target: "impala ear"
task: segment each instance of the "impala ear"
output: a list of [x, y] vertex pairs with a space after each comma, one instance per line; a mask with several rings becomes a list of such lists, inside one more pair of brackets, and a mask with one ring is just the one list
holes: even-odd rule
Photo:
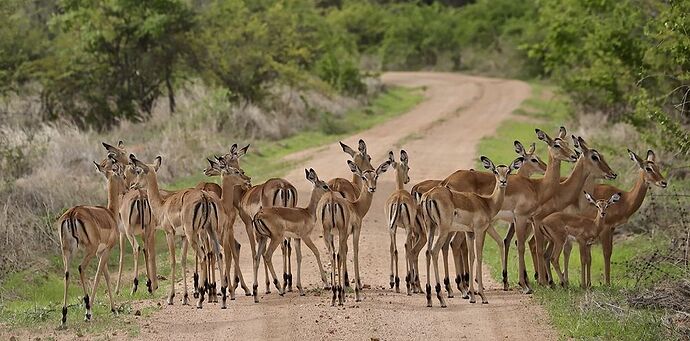
[[567, 132], [565, 127], [561, 126], [559, 130], [558, 137], [558, 138], [563, 139], [567, 136]]
[[586, 142], [585, 141], [581, 136], [578, 136], [577, 139], [577, 145], [578, 145], [580, 150], [584, 153], [588, 151], [589, 149]]
[[594, 205], [596, 205], [596, 201], [588, 192], [584, 191], [585, 196], [588, 201], [589, 202]]
[[647, 151], [647, 161], [656, 162], [656, 157], [654, 152], [651, 149]]
[[524, 162], [524, 158], [522, 157], [518, 157], [511, 163], [510, 168], [512, 170], [517, 170], [521, 168]]
[[547, 145], [551, 146], [553, 145], [553, 141], [545, 132], [540, 129], [536, 128], [535, 131], [538, 139], [543, 141], [547, 143]]
[[347, 163], [352, 173], [361, 176], [361, 171], [357, 165], [353, 162], [351, 160], [347, 160]]
[[617, 202], [621, 199], [621, 193], [616, 193], [611, 196], [612, 197], [608, 200], [608, 204], [610, 205], [613, 204]]
[[118, 148], [124, 149], [125, 148], [124, 143], [122, 140], [119, 140], [118, 143]]
[[344, 152], [348, 154], [352, 157], [354, 157], [356, 153], [352, 148], [345, 144], [341, 142], [339, 142], [340, 145], [343, 151]]
[[405, 150], [401, 150], [400, 153], [400, 158], [402, 163], [406, 165], [407, 165], [409, 161], [407, 152]]
[[99, 173], [104, 173], [104, 167], [103, 167], [98, 163], [94, 161], [92, 161], [96, 168]]
[[485, 156], [481, 156], [480, 158], [482, 163], [484, 167], [485, 168], [492, 171], [495, 171], [495, 167], [496, 168], [494, 164], [489, 158]]
[[631, 159], [633, 161], [641, 168], [643, 167], [643, 160], [635, 153], [629, 149], [628, 148], [628, 152]]
[[[207, 159], [207, 160], [211, 168], [215, 169], [219, 168], [218, 162], [215, 161], [208, 158]], [[217, 160], [217, 157], [216, 158]]]
[[393, 151], [389, 151], [388, 155], [389, 157], [389, 161], [392, 161], [390, 162], [395, 163], [395, 160]]
[[161, 156], [157, 156], [155, 159], [154, 164], [154, 171], [158, 172], [158, 171], [160, 168], [162, 162], [162, 158]]
[[521, 142], [520, 142], [516, 140], [514, 143], [515, 152], [519, 155], [524, 156], [525, 154], [525, 150]]
[[358, 148], [360, 153], [364, 155], [367, 155], [367, 148], [366, 144], [363, 139], [360, 139], [358, 142]]
[[379, 166], [376, 170], [376, 174], [379, 175], [387, 171], [388, 167], [393, 163], [389, 160], [388, 160], [379, 165]]
[[237, 151], [237, 144], [235, 143], [231, 146], [230, 151], [230, 155], [236, 155]]
[[318, 179], [318, 178], [315, 171], [311, 168], [308, 170], [305, 169], [306, 175], [307, 180], [308, 180], [313, 183], [315, 183]]
[[247, 144], [246, 146], [240, 149], [237, 153], [237, 158], [241, 158], [242, 156], [246, 155], [247, 152], [250, 146], [250, 144]]

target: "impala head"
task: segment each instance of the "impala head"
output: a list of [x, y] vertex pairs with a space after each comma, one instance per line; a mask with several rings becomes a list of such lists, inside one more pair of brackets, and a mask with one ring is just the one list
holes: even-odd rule
[[103, 147], [107, 150], [107, 157], [115, 160], [119, 163], [126, 166], [129, 162], [127, 153], [125, 149], [124, 142], [120, 140], [117, 144], [117, 147], [104, 142], [102, 142]]
[[364, 184], [367, 186], [368, 192], [373, 193], [375, 192], [377, 182], [379, 175], [387, 171], [388, 167], [391, 165], [391, 161], [389, 160], [384, 161], [376, 170], [366, 170], [362, 171], [353, 161], [349, 160], [348, 159], [347, 163], [353, 173], [361, 178]]
[[598, 199], [594, 199], [590, 194], [585, 191], [584, 194], [588, 201], [593, 205], [597, 207], [598, 213], [598, 217], [605, 218], [607, 209], [612, 205], [618, 202], [621, 198], [621, 193], [617, 193], [613, 194], [610, 198]]
[[661, 173], [657, 164], [656, 163], [656, 158], [655, 154], [652, 150], [648, 150], [646, 160], [641, 159], [640, 157], [630, 150], [628, 149], [629, 154], [631, 159], [637, 164], [644, 173], [645, 182], [649, 184], [653, 184], [657, 186], [662, 188], [666, 188], [668, 184]]
[[580, 151], [580, 157], [583, 158], [589, 167], [591, 173], [590, 174], [596, 178], [604, 178], [608, 180], [614, 180], [618, 175], [613, 171], [603, 157], [597, 150], [589, 148], [586, 143], [581, 137], [577, 137], [573, 135], [572, 137], [575, 148]]
[[367, 152], [367, 148], [366, 143], [361, 138], [358, 143], [358, 151], [353, 150], [352, 148], [341, 142], [339, 143], [343, 151], [352, 157], [352, 161], [358, 166], [360, 170], [364, 171], [371, 170], [375, 170], [371, 164], [371, 157]]
[[499, 187], [503, 188], [507, 187], [508, 179], [509, 174], [513, 171], [519, 169], [522, 165], [525, 160], [521, 157], [516, 158], [510, 165], [511, 166], [501, 165], [495, 166], [493, 162], [489, 158], [485, 156], [480, 157], [482, 163], [485, 168], [493, 172], [496, 178], [497, 183]]
[[408, 184], [410, 181], [409, 174], [409, 166], [408, 162], [409, 162], [408, 156], [405, 150], [400, 150], [400, 162], [396, 162], [395, 160], [393, 151], [389, 151], [389, 160], [391, 164], [396, 170], [396, 175], [400, 181], [404, 184]]
[[311, 169], [305, 169], [305, 176], [307, 180], [311, 182], [314, 186], [314, 188], [322, 189], [324, 191], [329, 191], [330, 189], [328, 185], [323, 181], [319, 179], [314, 169], [310, 168]]
[[124, 195], [127, 189], [125, 182], [125, 166], [119, 163], [113, 158], [108, 157], [100, 163], [93, 161], [94, 164], [98, 172], [102, 174], [108, 181], [113, 182], [121, 187], [121, 191]]
[[565, 127], [560, 127], [557, 137], [553, 139], [550, 137], [543, 131], [539, 129], [535, 129], [536, 134], [539, 140], [544, 141], [548, 146], [550, 155], [556, 160], [562, 161], [573, 162], [577, 162], [578, 156], [575, 151], [572, 150], [569, 145], [565, 140], [567, 133]]
[[526, 150], [520, 141], [514, 141], [515, 152], [525, 160], [521, 168], [523, 172], [527, 172], [528, 175], [535, 174], [544, 174], [546, 170], [547, 166], [545, 162], [543, 162], [535, 152], [536, 144], [534, 143], [531, 144], [529, 149]]
[[132, 167], [135, 175], [135, 179], [131, 183], [130, 188], [145, 188], [148, 182], [149, 176], [155, 176], [159, 169], [162, 162], [162, 156], [157, 156], [152, 164], [147, 164], [137, 159], [133, 153], [129, 155], [130, 164]]
[[245, 186], [251, 186], [251, 178], [245, 174], [244, 170], [238, 167], [235, 167], [228, 163], [224, 157], [220, 157], [216, 156], [214, 160], [206, 158], [209, 164], [209, 166], [203, 171], [206, 176], [222, 176], [220, 177], [229, 176], [234, 176], [239, 178], [243, 181]]
[[247, 152], [250, 146], [249, 144], [239, 149], [236, 143], [231, 146], [229, 153], [225, 154], [220, 157], [216, 157], [217, 160], [221, 160], [221, 159], [231, 167], [240, 168], [239, 163], [239, 159], [244, 156]]

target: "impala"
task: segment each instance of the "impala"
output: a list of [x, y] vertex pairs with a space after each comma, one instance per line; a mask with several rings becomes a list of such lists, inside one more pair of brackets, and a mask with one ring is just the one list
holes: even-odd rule
[[[105, 176], [107, 183], [108, 202], [106, 207], [100, 206], [76, 206], [69, 209], [57, 220], [61, 249], [64, 266], [64, 290], [61, 327], [65, 328], [67, 317], [67, 300], [69, 280], [69, 270], [72, 258], [77, 250], [81, 249], [85, 251], [84, 257], [78, 267], [81, 285], [84, 293], [85, 315], [85, 320], [89, 321], [92, 316], [91, 308], [95, 298], [101, 273], [102, 273], [108, 290], [111, 311], [116, 312], [111, 290], [109, 273], [107, 263], [110, 252], [118, 239], [118, 211], [120, 204], [120, 196], [125, 192], [124, 173], [123, 167], [111, 159], [105, 166], [94, 162], [98, 171]], [[95, 255], [99, 261], [90, 297], [84, 275], [85, 270]]]
[[[475, 252], [477, 257], [476, 276], [478, 287], [478, 292], [484, 304], [488, 303], [483, 292], [482, 268], [483, 250], [483, 245], [486, 233], [494, 217], [498, 214], [502, 207], [508, 183], [508, 175], [513, 171], [519, 169], [523, 162], [523, 158], [519, 157], [508, 166], [503, 165], [495, 166], [493, 162], [483, 155], [481, 159], [483, 166], [494, 174], [495, 178], [494, 190], [490, 196], [484, 196], [469, 192], [456, 192], [445, 186], [438, 186], [427, 192], [422, 197], [421, 204], [425, 220], [429, 227], [427, 250], [427, 283], [426, 288], [427, 306], [431, 307], [430, 264], [430, 259], [433, 259], [436, 282], [436, 292], [442, 308], [447, 306], [445, 300], [441, 294], [441, 287], [438, 266], [438, 255], [442, 246], [447, 243], [453, 232], [466, 232], [469, 255], [469, 267], [474, 266]], [[474, 288], [473, 271], [470, 271], [470, 303], [476, 302], [474, 295]], [[434, 235], [438, 229], [438, 240], [434, 243]]]
[[580, 215], [558, 212], [550, 215], [541, 221], [541, 228], [545, 234], [550, 240], [553, 249], [550, 255], [550, 259], [559, 277], [562, 286], [568, 286], [568, 281], [561, 270], [559, 262], [560, 255], [564, 247], [570, 236], [574, 237], [578, 243], [580, 251], [581, 265], [581, 286], [584, 288], [591, 286], [591, 246], [603, 231], [609, 228], [609, 223], [605, 222], [608, 208], [618, 202], [621, 198], [621, 193], [615, 193], [607, 199], [603, 199], [595, 200], [589, 193], [584, 192], [587, 201], [597, 208], [597, 213], [594, 219]]
[[[360, 189], [362, 185], [362, 180], [357, 175], [353, 174], [352, 181], [342, 178], [334, 178], [327, 182], [332, 191], [340, 193], [343, 197], [351, 201], [353, 201], [357, 199], [360, 193]], [[371, 157], [367, 152], [367, 147], [364, 140], [360, 139], [358, 142], [358, 151], [356, 151], [347, 145], [339, 141], [339, 143], [343, 151], [344, 152], [352, 157], [352, 160], [362, 171], [375, 170], [371, 164]]]
[[[183, 306], [188, 304], [188, 294], [186, 276], [186, 260], [187, 250], [189, 245], [201, 260], [201, 281], [204, 285], [199, 288], [199, 299], [196, 306], [202, 308], [205, 292], [209, 286], [206, 266], [207, 254], [203, 247], [205, 238], [210, 238], [209, 244], [217, 258], [218, 264], [222, 264], [222, 256], [220, 252], [220, 245], [216, 232], [220, 226], [225, 226], [226, 216], [223, 211], [219, 199], [213, 194], [197, 189], [187, 189], [176, 192], [165, 199], [161, 195], [159, 190], [156, 169], [138, 160], [134, 155], [130, 153], [129, 160], [135, 168], [136, 177], [135, 185], [139, 187], [145, 187], [153, 211], [165, 232], [171, 259], [171, 290], [167, 302], [171, 306], [175, 295], [175, 265], [174, 240], [175, 234], [184, 234], [181, 263], [182, 267], [184, 294], [183, 299]], [[158, 156], [155, 163], [160, 165], [162, 157]], [[219, 267], [221, 278], [223, 278], [223, 268]]]
[[[362, 187], [358, 198], [354, 201], [347, 200], [337, 192], [332, 191], [324, 194], [317, 207], [317, 218], [324, 231], [324, 240], [332, 258], [334, 270], [331, 279], [333, 293], [332, 304], [334, 306], [337, 293], [340, 306], [344, 301], [344, 293], [345, 282], [349, 282], [347, 271], [345, 267], [347, 252], [347, 240], [349, 235], [353, 234], [354, 263], [356, 284], [355, 289], [356, 302], [361, 301], [361, 294], [362, 286], [359, 271], [359, 240], [363, 218], [370, 208], [379, 175], [385, 172], [391, 164], [390, 160], [386, 160], [375, 170], [362, 171], [354, 162], [347, 160], [348, 165], [351, 171], [362, 180]], [[333, 230], [337, 230], [339, 238], [339, 246], [336, 253], [333, 240]], [[344, 273], [341, 277], [340, 267], [344, 267]], [[337, 268], [338, 286], [335, 282], [336, 272]]]
[[408, 295], [411, 295], [411, 289], [418, 293], [419, 287], [418, 256], [424, 244], [426, 237], [426, 232], [422, 220], [418, 215], [422, 213], [417, 210], [417, 206], [410, 193], [404, 189], [404, 185], [410, 182], [408, 156], [405, 150], [400, 150], [400, 162], [395, 161], [393, 151], [389, 152], [389, 160], [396, 171], [396, 180], [397, 190], [390, 195], [384, 207], [390, 235], [390, 252], [391, 260], [390, 287], [399, 292], [398, 259], [398, 253], [396, 239], [396, 231], [398, 227], [406, 230], [405, 247], [405, 254], [407, 273], [405, 278]]
[[[302, 240], [313, 253], [316, 259], [323, 284], [327, 286], [326, 279], [319, 253], [310, 236], [316, 221], [315, 214], [317, 205], [323, 194], [330, 190], [324, 181], [320, 180], [313, 169], [305, 170], [306, 179], [314, 185], [308, 206], [304, 208], [280, 207], [276, 206], [259, 209], [253, 220], [258, 240], [257, 256], [254, 260], [254, 276], [253, 293], [255, 302], [258, 303], [257, 289], [258, 285], [257, 276], [260, 257], [263, 257], [269, 268], [274, 279], [274, 284], [282, 296], [285, 289], [285, 282], [280, 288], [272, 263], [272, 255], [275, 250], [283, 241], [287, 237], [293, 238], [296, 242], [295, 246], [297, 259], [297, 277], [296, 286], [301, 296], [305, 295], [301, 282], [301, 263], [302, 259], [301, 246]], [[270, 239], [270, 243], [266, 246], [268, 239]]]

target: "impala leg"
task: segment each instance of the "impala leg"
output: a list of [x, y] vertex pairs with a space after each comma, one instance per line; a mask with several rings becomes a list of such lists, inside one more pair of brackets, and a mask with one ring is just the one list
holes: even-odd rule
[[129, 241], [133, 251], [134, 263], [134, 277], [132, 290], [131, 295], [137, 292], [138, 286], [139, 256], [140, 249], [141, 249], [136, 237], [128, 233], [127, 234], [127, 238]]
[[610, 276], [611, 258], [613, 247], [613, 234], [611, 228], [606, 228], [601, 232], [600, 239], [602, 244], [602, 248], [604, 259], [604, 267], [605, 283], [608, 287], [611, 285]]
[[509, 290], [507, 275], [507, 253], [504, 242], [494, 227], [490, 224], [487, 230], [487, 232], [497, 244], [501, 258], [502, 265], [503, 285], [503, 290], [505, 291]]
[[146, 271], [147, 280], [146, 284], [148, 292], [151, 293], [155, 290], [154, 285], [157, 285], [156, 276], [155, 271], [152, 266], [152, 255], [150, 254], [152, 250], [152, 244], [155, 242], [152, 237], [153, 231], [147, 229], [142, 236], [143, 240], [142, 241], [144, 245], [143, 252]]
[[509, 228], [505, 238], [503, 241], [504, 248], [503, 259], [502, 261], [504, 265], [504, 270], [502, 274], [503, 278], [502, 282], [504, 286], [504, 290], [509, 290], [509, 284], [507, 268], [508, 258], [510, 246], [512, 240], [515, 233], [515, 219], [509, 224]]
[[[203, 308], [204, 297], [208, 288], [209, 290], [209, 281], [208, 266], [209, 260], [206, 253], [201, 244], [207, 242], [206, 240], [209, 236], [203, 235], [203, 241], [199, 240], [199, 233], [194, 233], [192, 234], [188, 234], [188, 242], [197, 255], [200, 255], [200, 264], [201, 272], [200, 277], [199, 298], [196, 305], [197, 310]], [[187, 298], [186, 271], [186, 258], [187, 244], [182, 244], [184, 245], [182, 269], [183, 268], [184, 287], [185, 293], [184, 297]]]
[[437, 240], [432, 249], [432, 257], [435, 274], [436, 285], [435, 286], [436, 295], [439, 301], [442, 308], [448, 307], [443, 297], [441, 289], [441, 285], [438, 262], [439, 253], [444, 245], [445, 245], [450, 235], [448, 231], [440, 231], [438, 240]]
[[116, 309], [111, 289], [111, 284], [109, 270], [107, 265], [107, 261], [109, 256], [110, 250], [107, 250], [102, 257], [104, 260], [102, 261], [106, 264], [104, 264], [103, 273], [109, 298], [110, 307], [112, 313], [116, 313]]
[[170, 232], [166, 231], [166, 240], [168, 247], [171, 266], [171, 276], [170, 274], [171, 282], [171, 286], [170, 293], [167, 300], [167, 305], [172, 305], [174, 301], [175, 293], [175, 274], [176, 266], [175, 253], [174, 236], [174, 232]]
[[92, 316], [91, 307], [91, 301], [89, 296], [89, 292], [87, 288], [84, 272], [95, 255], [94, 251], [89, 252], [87, 251], [86, 255], [78, 267], [78, 271], [80, 276], [80, 280], [84, 294], [83, 298], [85, 305], [85, 321], [90, 321]]
[[[252, 291], [248, 287], [244, 279], [242, 274], [240, 265], [239, 260], [241, 248], [241, 244], [235, 239], [233, 234], [232, 238], [234, 241], [235, 246], [233, 255], [232, 256], [234, 260], [235, 266], [235, 277], [234, 281], [233, 290], [240, 284], [242, 288], [245, 293], [245, 296], [252, 296]], [[237, 255], [235, 258], [235, 254]]]
[[193, 297], [198, 299], [199, 295], [199, 272], [200, 274], [199, 267], [199, 256], [195, 254], [195, 268], [193, 276]]
[[[98, 248], [96, 255], [98, 257], [99, 261], [91, 293], [91, 300], [90, 305], [93, 306], [95, 299], [101, 275], [105, 278], [105, 273], [107, 270], [107, 263], [109, 251], [102, 243]], [[110, 290], [110, 283], [106, 280], [106, 284], [111, 301], [111, 311], [114, 312], [114, 307], [112, 299], [112, 294]], [[89, 311], [88, 314], [92, 314]]]
[[125, 238], [125, 234], [121, 232], [119, 234], [119, 251], [118, 271], [118, 275], [116, 283], [115, 293], [119, 295], [120, 291], [120, 286], [122, 274], [124, 258]]
[[406, 230], [407, 232], [405, 246], [405, 254], [406, 274], [405, 278], [406, 284], [406, 292], [409, 297], [412, 293], [413, 282], [414, 276], [414, 267], [412, 263], [412, 249], [415, 241], [413, 232], [410, 226]]
[[450, 286], [449, 265], [448, 266], [449, 261], [448, 256], [449, 252], [450, 242], [455, 233], [450, 233], [441, 248], [443, 256], [444, 273], [445, 275], [443, 282], [449, 299], [454, 297], [451, 285]]
[[63, 299], [62, 316], [60, 328], [65, 328], [67, 319], [67, 302], [68, 298], [69, 276], [69, 270], [73, 253], [69, 246], [64, 245], [62, 249], [63, 260], [64, 268], [64, 282]]
[[[533, 232], [536, 246], [536, 252], [537, 256], [544, 255], [545, 250], [544, 249], [545, 244], [544, 241], [544, 236], [540, 227], [542, 222], [535, 219]], [[543, 257], [536, 257], [537, 268], [537, 272], [539, 276], [538, 283], [542, 285], [547, 285], [548, 283], [546, 276], [546, 266], [544, 261], [543, 263]]]
[[[307, 236], [302, 239], [307, 247], [311, 250], [314, 255], [316, 259], [319, 271], [324, 287], [328, 286], [326, 275], [325, 271], [324, 271], [320, 256], [318, 249], [314, 244], [310, 237], [308, 236]], [[298, 283], [301, 287], [301, 283], [298, 282]]]
[[272, 256], [276, 249], [279, 247], [283, 240], [283, 238], [273, 237], [271, 240], [266, 251], [264, 253], [264, 261], [267, 265], [272, 276], [274, 285], [278, 291], [280, 296], [284, 296], [284, 293], [275, 272], [272, 261]]
[[280, 245], [282, 254], [283, 266], [283, 282], [282, 289], [285, 293], [289, 281], [288, 277], [287, 262], [287, 246], [288, 240], [286, 237], [281, 243]]
[[455, 266], [456, 274], [456, 278], [455, 280], [457, 288], [460, 291], [463, 298], [469, 298], [469, 297], [463, 285], [463, 276], [465, 272], [464, 263], [464, 259], [466, 259], [466, 255], [467, 249], [462, 247], [465, 240], [465, 236], [460, 233], [456, 233], [451, 243], [451, 248], [453, 252], [453, 257]]
[[296, 238], [295, 240], [294, 238], [294, 243], [296, 254], [296, 262], [297, 268], [296, 281], [296, 285], [297, 289], [299, 292], [300, 296], [305, 296], [305, 295], [301, 282], [301, 268], [302, 260], [301, 243], [301, 239]]
[[257, 303], [259, 302], [258, 295], [258, 272], [260, 264], [261, 258], [266, 248], [267, 241], [267, 237], [259, 237], [258, 242], [258, 248], [255, 256], [254, 257], [254, 266], [253, 277], [254, 275], [253, 289], [252, 293], [254, 297], [254, 302]]
[[552, 276], [551, 265], [551, 256], [555, 247], [555, 245], [553, 241], [549, 241], [542, 257], [544, 262], [545, 272], [547, 277], [547, 281], [550, 286], [554, 286], [553, 274]]
[[[338, 303], [341, 307], [345, 301], [345, 287], [348, 286], [345, 266], [347, 261], [347, 232], [340, 231], [339, 239], [338, 260], [338, 266], [339, 282]], [[342, 276], [342, 275], [344, 270], [346, 275]]]
[[586, 257], [586, 284], [589, 289], [591, 286], [591, 246], [589, 245], [585, 245]]
[[292, 239], [290, 238], [286, 238], [287, 244], [287, 277], [288, 281], [287, 286], [287, 291], [292, 293], [293, 289], [293, 278], [291, 265], [292, 245]]
[[[182, 245], [181, 265], [182, 269], [183, 287], [183, 301], [182, 305], [189, 305], [189, 301], [186, 274], [187, 255], [188, 249], [189, 240], [190, 236], [183, 238]], [[203, 288], [203, 281], [199, 287], [199, 298], [203, 299], [203, 292], [205, 288]], [[200, 265], [201, 269], [200, 273], [203, 273], [205, 269], [205, 265], [202, 259], [199, 265]], [[201, 253], [195, 252], [195, 258], [198, 259], [200, 254]]]
[[411, 253], [411, 265], [413, 268], [414, 277], [411, 278], [413, 289], [413, 293], [418, 293], [422, 291], [419, 274], [419, 262], [418, 260], [419, 254], [423, 248], [426, 241], [426, 234], [422, 233], [417, 236], [413, 247]]
[[[522, 287], [524, 294], [531, 294], [532, 290], [529, 285], [528, 277], [526, 272], [525, 257], [525, 245], [528, 229], [527, 221], [521, 218], [516, 218], [515, 227], [515, 232], [517, 240], [518, 260], [519, 285]], [[470, 268], [472, 265], [470, 262]]]
[[582, 243], [578, 243], [579, 247], [580, 254], [581, 270], [581, 279], [580, 283], [582, 288], [586, 288], [587, 287], [586, 274], [586, 263], [587, 265], [586, 256], [586, 252], [585, 247]]
[[471, 232], [466, 232], [466, 241], [468, 246], [469, 262], [468, 266], [469, 274], [469, 287], [468, 289], [470, 297], [470, 303], [476, 303], [475, 292], [474, 283], [475, 285], [475, 274], [474, 270], [475, 262], [475, 235]]
[[470, 299], [469, 292], [469, 287], [470, 271], [473, 271], [469, 262], [469, 250], [466, 235], [462, 233], [461, 238], [461, 262], [463, 270], [462, 279], [462, 287], [465, 293], [462, 299]]
[[482, 300], [482, 304], [488, 304], [488, 300], [486, 298], [484, 294], [483, 277], [483, 269], [482, 265], [483, 259], [483, 248], [485, 240], [486, 235], [486, 231], [481, 231], [477, 233], [475, 244], [475, 248], [477, 256], [476, 261], [476, 276], [478, 284], [478, 293]]
[[528, 246], [530, 251], [533, 262], [534, 272], [533, 271], [534, 277], [534, 279], [537, 280], [539, 279], [539, 275], [537, 266], [538, 266], [537, 262], [534, 260], [538, 257], [536, 251], [536, 241], [534, 236], [533, 236], [529, 239], [528, 244]]
[[227, 237], [223, 240], [223, 250], [225, 254], [225, 260], [224, 264], [225, 268], [225, 275], [221, 279], [221, 292], [222, 296], [221, 303], [221, 309], [227, 309], [227, 292], [230, 291], [230, 300], [235, 300], [235, 290], [230, 286], [233, 286], [231, 282], [233, 282], [234, 278], [232, 271], [233, 251], [231, 245]]
[[[355, 290], [356, 302], [360, 302], [361, 300], [362, 283], [361, 282], [359, 262], [359, 240], [361, 229], [361, 224], [353, 232], [353, 252], [354, 262], [355, 278], [356, 282], [355, 285]], [[396, 249], [396, 292], [399, 292], [399, 280], [397, 268], [398, 267], [397, 254], [397, 247]]]
[[427, 277], [426, 291], [427, 307], [432, 307], [432, 295], [430, 281], [431, 281], [430, 270], [431, 264], [430, 266], [432, 255], [432, 249], [434, 237], [436, 226], [432, 225], [429, 232], [428, 237], [427, 243], [426, 258], [426, 279]]
[[563, 250], [564, 264], [564, 277], [566, 285], [567, 287], [569, 284], [569, 260], [572, 249], [572, 240], [568, 239], [566, 239]]
[[396, 236], [397, 228], [394, 226], [389, 229], [390, 241], [390, 254], [391, 258], [390, 267], [390, 287], [392, 290], [395, 286], [395, 291], [399, 293], [399, 288], [398, 265], [398, 253], [396, 240]]

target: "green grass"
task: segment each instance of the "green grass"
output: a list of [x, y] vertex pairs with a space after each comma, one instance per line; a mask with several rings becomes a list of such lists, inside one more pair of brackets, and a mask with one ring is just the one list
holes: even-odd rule
[[[570, 288], [558, 287], [554, 289], [539, 287], [533, 279], [533, 265], [529, 249], [526, 253], [525, 260], [536, 300], [545, 308], [549, 315], [550, 321], [559, 333], [561, 339], [645, 340], [668, 339], [668, 334], [660, 322], [662, 312], [652, 310], [630, 308], [626, 302], [626, 292], [636, 285], [636, 281], [627, 271], [626, 263], [639, 255], [652, 250], [655, 244], [662, 241], [653, 241], [645, 237], [639, 237], [615, 244], [612, 259], [612, 287], [603, 287], [603, 257], [600, 245], [595, 245], [592, 250], [592, 280], [593, 288], [589, 290], [580, 289], [580, 265], [578, 247], [574, 245], [569, 264]], [[516, 155], [513, 150], [513, 140], [520, 140], [526, 147], [533, 141], [537, 141], [537, 150], [542, 158], [546, 160], [547, 147], [536, 139], [534, 129], [538, 127], [550, 134], [555, 134], [559, 126], [568, 124], [570, 116], [569, 106], [562, 97], [544, 96], [546, 90], [552, 92], [548, 86], [532, 83], [533, 91], [532, 96], [515, 113], [520, 117], [505, 121], [498, 129], [496, 136], [483, 139], [478, 147], [481, 154], [504, 163], [510, 162]], [[489, 238], [485, 244], [484, 257], [485, 261], [491, 268], [491, 276], [501, 282], [501, 262], [495, 242]], [[518, 275], [518, 256], [514, 243], [510, 249], [508, 264], [508, 272], [511, 285], [517, 285]], [[666, 272], [660, 271], [658, 276], [646, 279], [647, 283], [657, 280]], [[507, 226], [499, 226], [499, 234], [505, 235]], [[563, 175], [568, 173], [570, 168], [564, 168]]]
[[[508, 164], [517, 157], [513, 145], [514, 141], [518, 140], [527, 148], [534, 141], [537, 145], [537, 153], [545, 162], [548, 160], [546, 144], [536, 138], [535, 128], [540, 128], [552, 137], [558, 132], [558, 128], [567, 124], [571, 116], [570, 106], [559, 97], [549, 98], [547, 92], [552, 92], [553, 88], [537, 83], [532, 83], [532, 97], [528, 99], [514, 112], [518, 117], [506, 120], [498, 127], [495, 136], [483, 138], [478, 145], [479, 153], [488, 157], [497, 164], [501, 163]], [[567, 165], [564, 164], [563, 172], [568, 171]]]
[[[306, 131], [280, 141], [256, 141], [243, 161], [243, 168], [258, 182], [271, 177], [282, 175], [293, 164], [282, 159], [292, 153], [334, 142], [346, 136], [372, 127], [409, 110], [424, 98], [421, 89], [393, 88], [378, 96], [369, 106], [348, 113], [341, 118], [329, 118], [328, 124], [346, 128], [336, 134], [327, 134], [333, 129], [322, 127], [318, 130]], [[142, 256], [140, 260], [139, 291], [131, 296], [133, 261], [130, 244], [126, 242], [121, 293], [115, 296], [115, 303], [118, 308], [118, 316], [111, 314], [104, 280], [100, 282], [91, 322], [84, 322], [83, 292], [76, 267], [81, 258], [75, 256], [70, 273], [70, 282], [68, 296], [68, 329], [57, 333], [72, 337], [103, 335], [107, 338], [112, 331], [135, 338], [139, 333], [138, 324], [134, 322], [134, 311], [130, 302], [153, 298], [161, 299], [166, 298], [170, 288], [170, 272], [171, 266], [164, 236], [159, 232], [156, 237], [157, 273], [168, 278], [159, 282], [159, 288], [152, 296], [145, 290], [146, 271]], [[26, 270], [8, 275], [0, 284], [0, 326], [8, 328], [31, 329], [32, 333], [51, 334], [60, 321], [63, 296], [63, 267], [61, 258], [57, 256], [49, 257], [49, 263], [39, 269]], [[119, 252], [116, 245], [108, 259], [113, 291], [115, 290]], [[172, 184], [170, 188], [185, 188], [210, 179], [200, 174]], [[150, 315], [159, 308], [151, 300], [140, 308], [142, 316]], [[94, 259], [86, 270], [87, 282], [90, 286], [96, 271], [97, 259]], [[176, 246], [178, 263], [176, 274], [177, 279], [182, 275], [178, 242]], [[195, 267], [191, 250], [188, 255], [188, 267]], [[176, 291], [180, 293], [183, 289], [178, 286]]]
[[[381, 94], [367, 106], [351, 111], [340, 117], [335, 117], [329, 114], [323, 114], [319, 119], [319, 127], [315, 129], [298, 133], [290, 137], [275, 141], [268, 141], [260, 140], [252, 142], [249, 152], [242, 160], [242, 166], [246, 173], [251, 176], [253, 183], [260, 183], [270, 178], [284, 175], [287, 170], [302, 160], [287, 161], [283, 158], [288, 155], [300, 151], [333, 143], [347, 136], [370, 128], [406, 112], [423, 100], [423, 94], [420, 88], [410, 88], [394, 87]], [[201, 181], [210, 181], [211, 179], [201, 174], [196, 174], [173, 183], [165, 188], [176, 189], [192, 187]]]

